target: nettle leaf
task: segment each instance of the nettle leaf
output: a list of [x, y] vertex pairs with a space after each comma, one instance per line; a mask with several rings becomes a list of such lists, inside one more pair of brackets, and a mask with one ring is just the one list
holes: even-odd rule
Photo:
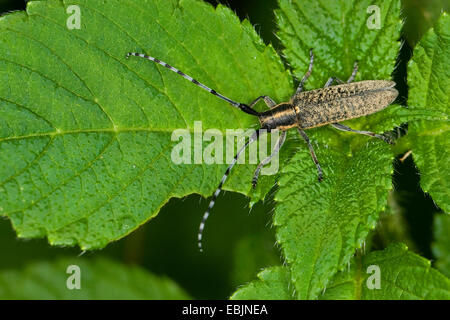
[[412, 148], [414, 160], [418, 167], [421, 175], [420, 183], [424, 191], [430, 194], [435, 202], [446, 212], [450, 212], [450, 201], [448, 195], [450, 175], [448, 168], [450, 161], [450, 125], [448, 119], [450, 100], [450, 71], [448, 67], [450, 63], [450, 18], [447, 13], [443, 13], [436, 26], [425, 35], [414, 50], [413, 57], [408, 66], [408, 83], [409, 87], [408, 104], [411, 110], [423, 108], [442, 114], [444, 119], [439, 119], [415, 121], [409, 124], [408, 139]]
[[448, 277], [450, 277], [450, 236], [449, 232], [450, 228], [450, 215], [446, 214], [437, 214], [434, 218], [433, 229], [434, 237], [434, 241], [432, 245], [432, 252], [436, 259], [435, 263], [435, 267]]
[[[301, 299], [315, 299], [331, 277], [349, 261], [356, 249], [362, 245], [370, 229], [374, 228], [380, 212], [385, 208], [388, 192], [391, 186], [392, 161], [393, 157], [390, 147], [383, 142], [356, 134], [337, 132], [332, 127], [308, 130], [311, 140], [316, 141], [315, 150], [324, 171], [324, 182], [318, 183], [317, 172], [305, 143], [297, 142], [302, 149], [281, 169], [274, 222], [277, 227], [277, 239], [290, 266], [292, 280], [296, 289], [297, 297]], [[335, 2], [280, 0], [280, 9], [276, 12], [279, 29], [278, 34], [285, 48], [284, 54], [299, 79], [306, 72], [309, 62], [309, 48], [314, 48], [315, 64], [308, 84], [309, 88], [322, 87], [330, 76], [336, 76], [344, 80], [350, 76], [355, 59], [359, 61], [359, 72], [355, 80], [370, 79], [390, 79], [399, 46], [398, 40], [401, 24], [399, 17], [400, 1], [343, 1]], [[406, 109], [392, 106], [377, 114], [347, 122], [350, 127], [372, 130], [386, 130], [402, 123]], [[375, 5], [379, 10], [379, 25], [373, 28], [373, 24], [368, 25], [373, 13], [367, 13], [369, 7]], [[376, 125], [380, 119], [387, 119], [381, 127]]]
[[[378, 300], [421, 299], [425, 300], [434, 299], [450, 299], [450, 280], [436, 270], [432, 268], [429, 261], [409, 251], [405, 244], [396, 243], [381, 251], [374, 251], [366, 255], [358, 255], [351, 259], [349, 266], [334, 276], [319, 298], [325, 300]], [[251, 282], [238, 290], [232, 295], [231, 299], [265, 299], [259, 297], [265, 297], [269, 299], [292, 299], [289, 268], [280, 266], [265, 269], [258, 275], [259, 279]]]
[[[400, 44], [398, 40], [401, 24], [399, 16], [400, 2], [395, 0], [385, 1], [355, 1], [349, 0], [332, 2], [288, 0], [279, 0], [280, 8], [276, 13], [279, 30], [277, 34], [285, 47], [283, 51], [296, 76], [300, 79], [308, 69], [309, 61], [309, 48], [313, 49], [315, 56], [313, 71], [306, 85], [310, 88], [322, 87], [330, 77], [335, 76], [345, 81], [351, 73], [356, 60], [359, 68], [357, 79], [389, 79], [393, 68]], [[375, 13], [379, 8], [379, 16]], [[378, 21], [380, 25], [374, 25]]]
[[[25, 299], [29, 300], [36, 299], [81, 299], [85, 300], [106, 299], [189, 299], [189, 295], [170, 279], [154, 275], [138, 267], [126, 266], [107, 259], [86, 260], [86, 259], [61, 258], [51, 262], [37, 262], [29, 264], [22, 271], [6, 270], [0, 271], [0, 299]], [[73, 289], [69, 290], [67, 283], [71, 287], [77, 284], [76, 275], [80, 275], [80, 290]]]
[[352, 256], [355, 249], [361, 247], [370, 229], [374, 229], [379, 213], [385, 209], [388, 191], [391, 187], [392, 158], [389, 147], [378, 141], [371, 141], [359, 148], [352, 150], [343, 146], [339, 149], [329, 148], [322, 149], [317, 154], [323, 165], [326, 180], [319, 184], [314, 166], [307, 151], [298, 153], [282, 171], [279, 183], [280, 188], [276, 196], [278, 204], [275, 213], [275, 223], [278, 227], [277, 238], [291, 267], [293, 281], [296, 285], [300, 299], [316, 297], [319, 289], [324, 288], [329, 277], [344, 266]]
[[[195, 120], [201, 120], [203, 129], [247, 128], [257, 124], [256, 118], [246, 115], [163, 67], [139, 58], [125, 59], [126, 52], [139, 51], [160, 58], [231, 98], [248, 103], [262, 93], [270, 95], [279, 100], [286, 99], [292, 91], [291, 77], [271, 46], [266, 47], [248, 21], [241, 22], [229, 9], [219, 5], [215, 10], [211, 5], [196, 0], [144, 1], [131, 0], [121, 1], [49, 1], [29, 1], [27, 11], [8, 14], [0, 19], [0, 214], [9, 217], [19, 237], [47, 237], [52, 245], [79, 245], [83, 249], [99, 248], [126, 235], [157, 214], [160, 208], [172, 197], [182, 197], [195, 192], [208, 197], [217, 185], [227, 165], [186, 164], [176, 165], [171, 159], [171, 150], [179, 141], [170, 141], [173, 130], [187, 128], [192, 132]], [[250, 195], [251, 179], [255, 165], [237, 165], [224, 188]], [[273, 186], [274, 176], [262, 178], [260, 187], [252, 195], [256, 202]], [[67, 27], [75, 12], [69, 5], [79, 6], [80, 30]]]
[[[431, 262], [407, 250], [407, 247], [403, 244], [398, 243], [389, 246], [388, 248], [382, 251], [375, 251], [363, 256], [356, 256], [351, 262], [349, 269], [338, 273], [330, 282], [320, 299], [352, 299], [375, 300], [390, 300], [421, 299], [425, 300], [436, 299], [450, 299], [450, 280], [436, 270], [431, 267]], [[378, 288], [376, 279], [379, 276]]]
[[289, 268], [278, 266], [276, 267], [266, 268], [258, 274], [258, 280], [253, 281], [239, 289], [229, 298], [233, 300], [288, 300], [293, 298], [293, 287], [289, 285], [290, 277]]

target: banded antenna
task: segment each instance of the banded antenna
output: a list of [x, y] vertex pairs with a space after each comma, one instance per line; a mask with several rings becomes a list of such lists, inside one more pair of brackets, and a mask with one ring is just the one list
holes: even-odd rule
[[247, 143], [237, 152], [232, 162], [227, 169], [220, 182], [219, 185], [214, 193], [210, 202], [207, 210], [204, 214], [201, 221], [199, 228], [198, 235], [198, 248], [200, 252], [203, 252], [202, 241], [202, 237], [205, 224], [210, 214], [210, 211], [213, 207], [217, 198], [221, 191], [224, 184], [230, 173], [232, 168], [233, 168], [242, 152], [253, 142], [257, 140], [262, 131], [267, 131], [264, 129], [258, 129], [249, 139]]
[[205, 85], [188, 75], [181, 71], [173, 67], [165, 62], [153, 57], [149, 56], [145, 54], [133, 52], [128, 52], [126, 58], [133, 56], [140, 57], [152, 61], [165, 67], [174, 72], [193, 83], [221, 99], [229, 103], [233, 106], [250, 115], [259, 116], [259, 112], [254, 110], [249, 106], [245, 104], [232, 100], [228, 98]]

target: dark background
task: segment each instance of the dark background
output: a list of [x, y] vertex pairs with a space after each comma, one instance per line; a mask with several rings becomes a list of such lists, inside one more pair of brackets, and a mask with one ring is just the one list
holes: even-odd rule
[[[206, 253], [198, 253], [196, 240], [198, 224], [209, 202], [195, 194], [181, 199], [171, 199], [156, 217], [122, 240], [110, 244], [103, 250], [84, 253], [85, 257], [107, 256], [127, 264], [137, 264], [154, 273], [167, 275], [187, 290], [194, 298], [207, 299], [225, 299], [240, 285], [255, 278], [257, 271], [266, 266], [280, 264], [278, 249], [274, 245], [275, 239], [271, 219], [274, 202], [269, 198], [265, 203], [257, 203], [250, 212], [246, 197], [238, 194], [228, 193], [220, 197], [205, 232]], [[389, 242], [399, 240], [407, 243], [410, 248], [428, 259], [433, 259], [431, 251], [433, 215], [440, 211], [429, 196], [423, 193], [419, 185], [419, 175], [411, 156], [402, 161], [395, 160], [394, 187], [390, 200], [392, 214], [383, 216], [377, 230], [373, 236], [373, 248], [382, 249]], [[405, 104], [407, 99], [406, 66], [411, 56], [413, 47], [420, 38], [435, 22], [443, 8], [449, 9], [449, 1], [402, 0], [404, 23], [402, 37], [403, 44], [398, 60], [398, 65], [393, 76], [400, 91], [401, 103]], [[45, 239], [22, 240], [17, 239], [8, 219], [0, 219], [0, 269], [20, 269], [32, 261], [49, 260], [62, 255], [77, 256], [80, 252], [79, 248], [68, 248], [50, 247]], [[209, 0], [211, 4], [223, 3], [237, 13], [241, 19], [249, 19], [266, 43], [272, 43], [279, 52], [283, 48], [273, 33], [276, 29], [273, 12], [277, 5], [277, 0], [237, 0], [219, 1]], [[26, 2], [17, 0], [0, 0], [0, 14], [14, 10], [23, 10]]]

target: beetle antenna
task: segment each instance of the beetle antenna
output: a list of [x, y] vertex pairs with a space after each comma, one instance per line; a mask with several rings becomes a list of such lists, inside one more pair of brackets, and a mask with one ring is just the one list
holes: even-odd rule
[[255, 111], [251, 107], [247, 105], [230, 99], [210, 88], [193, 78], [181, 71], [173, 67], [165, 62], [153, 57], [149, 56], [145, 54], [133, 52], [128, 52], [126, 58], [133, 56], [140, 57], [154, 62], [161, 65], [178, 74], [184, 78], [214, 95], [223, 100], [229, 103], [233, 106], [250, 115], [259, 116], [259, 112]]
[[221, 180], [219, 185], [214, 193], [207, 209], [203, 216], [199, 227], [198, 236], [198, 247], [200, 252], [203, 252], [202, 243], [202, 236], [205, 224], [210, 214], [210, 212], [213, 207], [218, 196], [222, 189], [224, 183], [229, 175], [232, 168], [233, 168], [242, 152], [253, 142], [258, 139], [261, 132], [267, 129], [258, 129], [249, 139], [247, 143], [237, 152], [232, 162], [227, 169]]

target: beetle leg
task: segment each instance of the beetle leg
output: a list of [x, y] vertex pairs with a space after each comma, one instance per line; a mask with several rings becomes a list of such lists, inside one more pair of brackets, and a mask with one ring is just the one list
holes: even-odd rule
[[[358, 61], [355, 61], [352, 73], [348, 80], [347, 79], [347, 83], [351, 83], [354, 79], [358, 70]], [[330, 87], [334, 80], [335, 81], [339, 84], [344, 84], [344, 81], [336, 77], [330, 77], [326, 83], [324, 87]]]
[[265, 95], [261, 95], [251, 102], [249, 106], [251, 108], [253, 108], [260, 99], [264, 99], [264, 101], [269, 108], [273, 108], [276, 104], [274, 100], [272, 100], [269, 96]]
[[270, 162], [270, 161], [279, 151], [283, 145], [285, 141], [286, 137], [286, 132], [282, 130], [281, 134], [277, 140], [274, 150], [273, 150], [271, 155], [262, 160], [260, 164], [257, 167], [254, 173], [253, 179], [252, 180], [252, 184], [253, 188], [255, 188], [259, 177], [260, 172], [263, 166]]
[[347, 81], [347, 83], [351, 83], [354, 79], [358, 70], [358, 61], [355, 61], [353, 70], [351, 75]]
[[314, 50], [310, 49], [310, 61], [307, 73], [302, 78], [296, 91], [296, 95], [297, 94], [303, 91], [303, 88], [304, 84], [309, 77], [312, 71], [313, 64], [314, 58], [313, 51]]
[[332, 123], [331, 125], [335, 128], [339, 130], [344, 131], [356, 133], [365, 135], [378, 138], [386, 142], [386, 143], [393, 144], [393, 141], [388, 138], [388, 137], [378, 134], [368, 131], [366, 131], [356, 130], [342, 124], [338, 123]]
[[336, 77], [330, 77], [326, 83], [324, 87], [328, 87], [332, 85], [330, 84], [334, 83], [332, 82], [335, 81], [339, 84], [343, 84], [344, 82], [338, 78]]
[[323, 179], [323, 172], [315, 154], [314, 150], [310, 141], [309, 138], [304, 131], [299, 128], [297, 128], [299, 133], [303, 138], [308, 145], [311, 155], [312, 158], [317, 168], [318, 172], [318, 179], [320, 183]]

